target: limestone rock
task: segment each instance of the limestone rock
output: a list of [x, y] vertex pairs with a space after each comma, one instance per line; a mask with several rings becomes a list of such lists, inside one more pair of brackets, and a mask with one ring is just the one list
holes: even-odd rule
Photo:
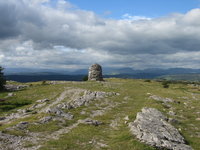
[[89, 68], [88, 79], [88, 80], [99, 81], [103, 81], [102, 72], [102, 67], [98, 64], [94, 64]]
[[80, 123], [91, 125], [98, 126], [102, 124], [103, 123], [97, 120], [93, 120], [89, 118], [87, 118], [83, 120], [79, 120], [79, 124]]
[[35, 102], [40, 103], [49, 102], [50, 100], [46, 98], [44, 99], [38, 100]]
[[137, 113], [136, 121], [129, 123], [129, 126], [131, 131], [138, 139], [147, 144], [158, 148], [159, 149], [179, 150], [192, 150], [191, 146], [186, 145], [184, 138], [181, 135], [177, 129], [167, 122], [168, 119], [161, 112], [156, 109], [152, 108], [144, 108], [143, 107], [142, 112]]
[[6, 84], [5, 87], [6, 90], [11, 91], [15, 91], [23, 89], [29, 87], [28, 85], [18, 85]]
[[77, 108], [85, 105], [86, 106], [93, 101], [97, 100], [102, 99], [108, 96], [116, 95], [119, 93], [111, 92], [93, 91], [95, 92], [89, 91], [85, 91], [83, 94], [83, 96], [81, 96], [69, 102], [65, 103], [59, 105], [58, 108], [67, 109]]
[[70, 112], [66, 113], [60, 109], [56, 108], [50, 108], [46, 111], [49, 113], [54, 114], [60, 117], [63, 117], [69, 120], [72, 120], [74, 116], [70, 113], [68, 113]]
[[42, 124], [47, 123], [53, 119], [53, 117], [49, 116], [47, 116], [39, 120], [39, 124], [40, 123]]
[[27, 128], [29, 124], [29, 122], [20, 122], [20, 123], [16, 125], [16, 129], [17, 128], [21, 130], [23, 130]]
[[156, 95], [152, 95], [148, 97], [150, 98], [148, 99], [153, 99], [157, 101], [160, 101], [164, 103], [169, 103], [174, 102], [174, 100], [169, 98], [164, 98]]

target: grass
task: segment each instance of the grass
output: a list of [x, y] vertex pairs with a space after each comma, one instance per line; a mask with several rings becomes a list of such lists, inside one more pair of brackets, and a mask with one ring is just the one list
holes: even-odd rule
[[59, 130], [61, 127], [62, 126], [60, 126], [58, 121], [51, 121], [51, 122], [44, 124], [35, 124], [29, 125], [28, 130], [31, 132], [51, 132]]
[[[79, 124], [78, 127], [74, 128], [68, 133], [62, 135], [58, 140], [52, 140], [42, 143], [41, 150], [53, 149], [60, 150], [81, 149], [85, 150], [98, 149], [121, 150], [121, 149], [132, 150], [153, 150], [154, 148], [148, 146], [138, 141], [129, 131], [128, 125], [125, 122], [124, 117], [129, 116], [129, 122], [135, 119], [137, 112], [140, 112], [143, 107], [151, 107], [156, 108], [161, 111], [166, 115], [179, 121], [179, 123], [172, 124], [180, 130], [181, 134], [185, 137], [186, 141], [192, 146], [194, 150], [200, 150], [200, 121], [196, 120], [196, 118], [200, 118], [200, 98], [200, 92], [198, 87], [194, 87], [188, 84], [176, 83], [169, 83], [169, 88], [163, 88], [162, 82], [127, 79], [119, 79], [114, 78], [110, 79], [106, 79], [106, 82], [94, 82], [90, 81], [86, 82], [67, 82], [63, 84], [51, 85], [47, 84], [43, 85], [39, 82], [31, 83], [32, 86], [24, 90], [15, 92], [13, 97], [6, 102], [15, 102], [25, 104], [23, 105], [16, 105], [11, 109], [3, 110], [0, 112], [0, 116], [16, 111], [18, 109], [22, 109], [28, 107], [32, 104], [34, 104], [36, 100], [47, 98], [51, 99], [52, 101], [62, 93], [66, 87], [87, 89], [93, 91], [117, 92], [121, 95], [117, 96], [113, 96], [97, 101], [95, 101], [88, 106], [83, 106], [79, 108], [69, 110], [74, 115], [74, 119], [63, 124], [56, 121], [52, 121], [43, 125], [29, 125], [28, 130], [32, 132], [48, 133], [52, 133], [62, 128], [67, 127], [78, 121], [80, 119], [90, 117], [91, 112], [101, 109], [108, 108], [102, 116], [97, 116], [92, 118], [103, 122], [103, 125], [97, 126]], [[166, 113], [170, 112], [170, 108], [165, 107], [162, 103], [148, 98], [149, 97], [147, 93], [151, 93], [151, 94], [174, 99], [177, 102], [171, 104], [173, 110], [178, 115], [174, 116], [170, 116]], [[0, 126], [0, 130], [1, 130], [14, 125], [21, 121], [35, 122], [45, 116], [45, 114], [34, 114], [27, 118], [16, 120], [9, 124]], [[111, 122], [117, 119], [117, 128], [110, 127]], [[0, 94], [0, 98], [5, 98], [9, 93], [5, 92]], [[98, 143], [102, 143], [108, 145], [105, 147], [99, 146]], [[32, 145], [31, 143], [27, 142], [28, 147]], [[85, 114], [81, 114], [82, 111], [85, 111]], [[108, 103], [105, 103], [107, 98]]]

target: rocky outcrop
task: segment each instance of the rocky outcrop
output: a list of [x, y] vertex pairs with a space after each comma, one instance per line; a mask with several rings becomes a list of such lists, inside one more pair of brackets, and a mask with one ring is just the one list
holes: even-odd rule
[[47, 113], [53, 114], [59, 116], [59, 117], [63, 117], [69, 120], [72, 120], [74, 116], [72, 114], [68, 112], [66, 113], [60, 109], [56, 108], [49, 108], [47, 111]]
[[28, 85], [18, 85], [10, 84], [6, 84], [5, 87], [6, 90], [11, 91], [15, 91], [23, 89], [29, 87]]
[[94, 64], [89, 68], [88, 79], [88, 80], [99, 81], [103, 81], [102, 71], [102, 67], [98, 64]]
[[93, 101], [98, 100], [104, 98], [108, 96], [116, 95], [120, 95], [118, 93], [112, 92], [105, 92], [97, 91], [91, 92], [93, 91], [86, 91], [88, 90], [84, 91], [83, 96], [77, 97], [77, 98], [72, 100], [72, 101], [64, 103], [58, 105], [58, 108], [67, 109], [77, 108], [82, 106], [84, 105], [86, 106]]
[[186, 143], [184, 139], [175, 127], [174, 127], [167, 122], [168, 120], [161, 112], [156, 109], [152, 108], [144, 108], [143, 107], [142, 112], [137, 113], [137, 116], [135, 121], [128, 124], [132, 133], [133, 134], [141, 141], [147, 144], [155, 147], [160, 149], [179, 150], [192, 150], [191, 146], [186, 145]]
[[165, 98], [155, 95], [151, 95], [150, 94], [149, 99], [151, 99], [165, 103], [169, 103], [174, 102], [174, 100], [170, 98]]

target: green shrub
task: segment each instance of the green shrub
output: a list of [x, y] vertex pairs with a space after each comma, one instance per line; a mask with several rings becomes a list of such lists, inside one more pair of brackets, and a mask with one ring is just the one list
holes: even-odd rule
[[151, 82], [151, 80], [150, 79], [146, 79], [146, 80], [143, 81], [145, 82]]
[[167, 81], [164, 81], [162, 82], [163, 88], [169, 88], [169, 83], [171, 82]]
[[47, 85], [47, 81], [45, 80], [43, 80], [42, 83], [42, 85]]
[[88, 81], [88, 75], [85, 75], [82, 80], [83, 81]]

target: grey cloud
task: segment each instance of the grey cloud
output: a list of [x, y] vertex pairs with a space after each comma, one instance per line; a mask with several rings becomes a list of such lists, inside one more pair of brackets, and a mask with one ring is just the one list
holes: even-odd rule
[[1, 1], [0, 4], [0, 19], [1, 17], [0, 24], [0, 39], [5, 38], [16, 36], [19, 34], [19, 29], [17, 27], [17, 23], [16, 8], [14, 4], [8, 4], [4, 1], [5, 2]]
[[[194, 9], [185, 14], [174, 14], [166, 17], [144, 20], [132, 20], [122, 19], [118, 20], [101, 18], [91, 11], [86, 11], [75, 8], [70, 3], [60, 6], [65, 2], [60, 0], [56, 6], [51, 6], [51, 3], [44, 5], [37, 0], [37, 2], [26, 0], [8, 0], [0, 2], [0, 55], [1, 60], [9, 61], [7, 64], [8, 66], [16, 62], [29, 64], [36, 62], [45, 66], [49, 66], [54, 64], [58, 66], [67, 65], [78, 65], [82, 64], [87, 65], [97, 60], [104, 64], [110, 65], [143, 67], [152, 67], [159, 66], [166, 67], [171, 65], [184, 66], [188, 66], [188, 64], [195, 66], [200, 62], [191, 56], [195, 53], [199, 55], [200, 39], [200, 24], [196, 21], [200, 19], [200, 9]], [[67, 52], [53, 48], [56, 46], [62, 46], [73, 51]], [[189, 57], [184, 57], [184, 60], [180, 59], [184, 56], [175, 54], [187, 53]], [[171, 61], [170, 57], [174, 58]], [[84, 53], [80, 51], [85, 50]]]

